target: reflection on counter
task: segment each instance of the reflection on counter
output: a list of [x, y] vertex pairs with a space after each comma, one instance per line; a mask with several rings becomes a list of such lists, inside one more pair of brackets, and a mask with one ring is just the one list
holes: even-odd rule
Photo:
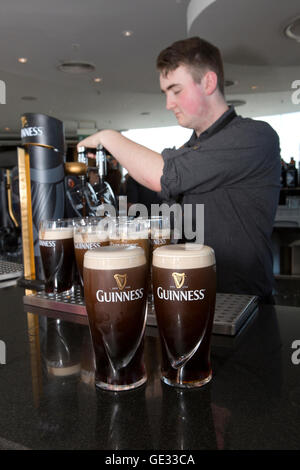
[[7, 346], [7, 365], [0, 365], [0, 419], [1, 425], [0, 444], [20, 446], [33, 449], [169, 449], [251, 449], [284, 448], [295, 449], [299, 447], [298, 434], [294, 432], [300, 422], [299, 391], [299, 366], [291, 362], [291, 343], [299, 339], [300, 319], [297, 309], [288, 307], [263, 306], [235, 336], [213, 335], [212, 348], [213, 379], [202, 389], [181, 391], [163, 384], [160, 379], [161, 354], [157, 328], [153, 326], [146, 328], [145, 345], [145, 361], [148, 377], [147, 383], [136, 390], [115, 393], [96, 389], [93, 378], [94, 364], [88, 326], [79, 315], [75, 316], [76, 324], [61, 318], [54, 318], [59, 312], [28, 313], [24, 315], [22, 299], [24, 292], [19, 288], [2, 289], [1, 336]]

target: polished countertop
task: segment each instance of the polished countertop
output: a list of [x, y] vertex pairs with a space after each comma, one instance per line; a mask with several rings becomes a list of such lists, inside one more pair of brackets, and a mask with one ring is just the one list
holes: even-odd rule
[[213, 380], [200, 389], [190, 390], [175, 389], [162, 383], [159, 376], [160, 362], [160, 350], [156, 326], [146, 328], [145, 358], [149, 381], [137, 390], [116, 393], [96, 390], [93, 381], [93, 357], [88, 326], [82, 318], [67, 321], [55, 313], [25, 306], [23, 300], [24, 290], [16, 286], [0, 289], [0, 345], [5, 345], [6, 358], [0, 357], [0, 449], [35, 449], [170, 450], [257, 450], [261, 449], [282, 450], [299, 450], [300, 445], [300, 310], [296, 307], [263, 305], [240, 332], [233, 337], [213, 334], [212, 355]]

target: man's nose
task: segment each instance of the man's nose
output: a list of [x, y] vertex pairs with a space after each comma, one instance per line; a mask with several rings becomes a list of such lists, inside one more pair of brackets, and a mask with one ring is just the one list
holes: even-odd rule
[[175, 104], [174, 99], [169, 95], [167, 96], [166, 97], [166, 109], [168, 110], [172, 110], [174, 108]]

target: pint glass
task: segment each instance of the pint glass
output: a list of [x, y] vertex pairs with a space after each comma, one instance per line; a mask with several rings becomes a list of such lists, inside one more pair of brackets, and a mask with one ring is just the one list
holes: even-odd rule
[[179, 244], [159, 247], [153, 253], [153, 268], [152, 273], [155, 310], [162, 348], [162, 381], [169, 385], [181, 387], [199, 387], [210, 381], [212, 374], [210, 358], [210, 345], [215, 305], [216, 289], [216, 272], [214, 251], [209, 247], [196, 244]]
[[152, 254], [154, 250], [160, 246], [167, 245], [171, 243], [171, 235], [170, 220], [168, 217], [160, 216], [154, 216], [149, 219], [150, 225], [150, 241], [151, 261], [152, 259]]
[[115, 391], [129, 390], [142, 385], [146, 380], [146, 374], [143, 357], [143, 342], [146, 319], [147, 275], [147, 266], [144, 252], [140, 247], [128, 246], [119, 247], [115, 246], [105, 246], [91, 251], [87, 251], [84, 257], [84, 269], [83, 273], [85, 302], [87, 311], [95, 355], [96, 368], [95, 375], [95, 385], [100, 388]]
[[102, 218], [92, 217], [88, 217], [80, 219], [75, 219], [74, 224], [74, 244], [76, 263], [79, 275], [81, 286], [83, 289], [83, 263], [84, 255], [87, 250], [91, 250], [103, 246], [109, 245], [109, 242], [107, 230], [102, 226], [101, 222]]
[[148, 219], [138, 218], [134, 219], [125, 217], [119, 217], [114, 219], [109, 226], [109, 235], [110, 245], [118, 245], [116, 246], [130, 245], [139, 246], [144, 249], [145, 254], [147, 263], [149, 263], [149, 255], [150, 251], [149, 242], [149, 226]]
[[73, 237], [73, 219], [59, 219], [57, 220], [47, 220], [41, 221], [39, 231], [39, 243], [45, 279], [45, 291], [50, 294], [69, 293], [73, 289], [74, 273], [75, 259]]

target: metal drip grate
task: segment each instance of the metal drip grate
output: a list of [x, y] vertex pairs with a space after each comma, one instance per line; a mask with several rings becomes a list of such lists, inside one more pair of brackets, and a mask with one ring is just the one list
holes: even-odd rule
[[238, 332], [241, 327], [256, 310], [258, 306], [258, 299], [256, 296], [252, 296], [232, 294], [217, 294], [216, 299], [216, 304], [213, 329], [213, 333], [217, 334], [234, 335]]
[[49, 294], [44, 291], [37, 292], [36, 294], [32, 294], [24, 296], [24, 303], [26, 304], [43, 308], [82, 315], [86, 315], [86, 310], [84, 300], [81, 294], [80, 286], [75, 286], [71, 292], [67, 294], [66, 293], [56, 294]]
[[[234, 336], [251, 315], [256, 311], [258, 303], [258, 298], [255, 296], [217, 293], [213, 328], [213, 333], [218, 334]], [[148, 320], [147, 324], [154, 326], [157, 326], [153, 304], [148, 304]]]
[[[213, 333], [225, 335], [234, 336], [256, 310], [258, 305], [258, 298], [254, 296], [231, 294], [217, 294], [216, 299], [216, 304], [213, 328]], [[80, 288], [77, 286], [71, 294], [59, 294], [55, 295], [47, 294], [43, 291], [30, 295], [24, 296], [24, 304], [74, 314], [78, 314], [82, 316], [86, 316], [86, 310], [84, 300], [81, 294]], [[147, 325], [152, 326], [157, 326], [153, 303], [150, 299], [148, 302]]]
[[21, 264], [8, 261], [4, 260], [0, 260], [0, 282], [5, 281], [11, 279], [15, 279], [23, 275], [23, 265]]

